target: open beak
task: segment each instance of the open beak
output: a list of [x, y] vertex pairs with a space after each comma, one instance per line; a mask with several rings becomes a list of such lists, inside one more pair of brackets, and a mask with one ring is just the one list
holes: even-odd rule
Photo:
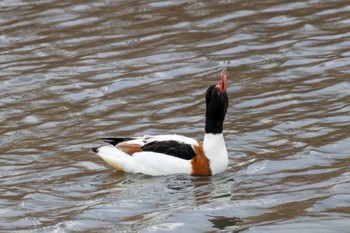
[[216, 86], [220, 91], [222, 93], [224, 93], [226, 91], [228, 84], [228, 78], [229, 76], [227, 71], [225, 70], [223, 70], [220, 75], [221, 76], [221, 80], [220, 81]]

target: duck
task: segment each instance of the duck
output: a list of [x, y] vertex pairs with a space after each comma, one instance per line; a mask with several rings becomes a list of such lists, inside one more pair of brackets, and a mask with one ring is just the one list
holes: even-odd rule
[[194, 176], [209, 176], [224, 172], [228, 166], [228, 156], [223, 133], [223, 125], [228, 106], [228, 98], [227, 91], [229, 74], [226, 70], [220, 71], [220, 80], [218, 84], [209, 86], [206, 91], [205, 98], [206, 105], [204, 137], [203, 141], [198, 141], [192, 138], [176, 134], [154, 135], [153, 136], [147, 135], [139, 137], [124, 137], [98, 138], [108, 144], [101, 146], [92, 148], [93, 152], [102, 158], [105, 162], [118, 171], [130, 173], [139, 173], [151, 176], [163, 176], [175, 174], [186, 174]]

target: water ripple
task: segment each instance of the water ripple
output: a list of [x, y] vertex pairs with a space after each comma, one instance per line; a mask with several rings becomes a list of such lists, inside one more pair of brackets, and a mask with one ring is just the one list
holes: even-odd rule
[[[52, 0], [37, 1], [1, 1], [0, 18], [0, 87], [1, 161], [0, 214], [0, 231], [35, 232], [61, 231], [174, 232], [234, 231], [265, 232], [311, 232], [345, 232], [349, 227], [349, 177], [349, 81], [349, 5], [343, 1], [233, 1], [204, 2], [188, 1], [124, 1], [64, 2]], [[132, 136], [147, 134], [178, 133], [202, 140], [204, 124], [204, 95], [206, 87], [217, 82], [219, 71], [225, 68], [231, 73], [229, 90], [230, 105], [225, 124], [225, 133], [230, 162], [228, 172], [209, 178], [192, 177], [177, 175], [166, 177], [151, 177], [116, 172], [104, 166], [103, 162], [89, 152], [91, 147], [100, 144], [94, 138], [113, 135]]]

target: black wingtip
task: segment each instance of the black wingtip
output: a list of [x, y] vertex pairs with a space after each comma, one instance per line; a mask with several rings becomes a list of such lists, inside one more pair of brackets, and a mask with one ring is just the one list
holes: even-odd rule
[[122, 142], [134, 139], [135, 138], [99, 138], [96, 140], [100, 140], [110, 144], [114, 145], [114, 146], [121, 142]]
[[91, 148], [91, 149], [94, 153], [98, 153], [98, 151], [99, 147], [93, 147], [95, 148]]

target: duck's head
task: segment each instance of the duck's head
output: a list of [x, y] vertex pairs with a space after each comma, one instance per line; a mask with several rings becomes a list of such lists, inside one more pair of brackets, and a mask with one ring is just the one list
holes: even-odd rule
[[229, 76], [227, 71], [223, 70], [220, 74], [220, 81], [217, 85], [213, 85], [208, 88], [206, 94], [206, 121], [205, 132], [215, 134], [222, 133], [223, 129], [223, 124], [225, 116], [227, 111], [228, 103], [228, 98], [226, 90], [228, 86], [228, 78]]

